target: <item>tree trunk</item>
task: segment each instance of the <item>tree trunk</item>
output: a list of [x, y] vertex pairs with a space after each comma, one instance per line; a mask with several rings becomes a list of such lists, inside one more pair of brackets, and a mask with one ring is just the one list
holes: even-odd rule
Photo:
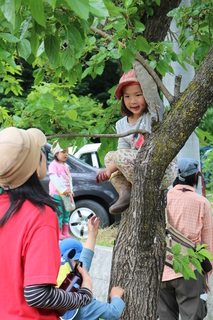
[[160, 5], [159, 7], [156, 3], [153, 7], [154, 14], [150, 17], [151, 16], [144, 15], [141, 20], [141, 21], [145, 26], [146, 28], [142, 36], [146, 38], [148, 42], [154, 42], [163, 41], [165, 38], [169, 28], [172, 18], [167, 16], [167, 13], [173, 9], [178, 7], [181, 2], [181, 0], [162, 0]]
[[165, 250], [164, 203], [164, 195], [160, 187], [163, 176], [167, 166], [183, 146], [188, 138], [199, 123], [203, 115], [213, 100], [213, 45], [192, 81], [178, 99], [172, 103], [170, 112], [164, 116], [162, 121], [144, 144], [137, 157], [135, 167], [135, 175], [130, 206], [122, 215], [114, 247], [111, 273], [110, 288], [115, 285], [119, 285], [125, 289], [124, 302], [125, 300], [125, 308], [121, 319], [142, 320], [150, 319], [156, 320], [159, 292], [164, 263]]

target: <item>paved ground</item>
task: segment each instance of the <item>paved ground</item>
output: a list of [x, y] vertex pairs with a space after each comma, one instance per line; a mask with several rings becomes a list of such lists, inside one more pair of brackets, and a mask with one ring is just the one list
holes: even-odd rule
[[[93, 289], [94, 297], [101, 301], [107, 302], [108, 288], [110, 279], [110, 275], [112, 256], [112, 248], [105, 247], [101, 246], [96, 246], [95, 248], [95, 252], [91, 267], [90, 273], [93, 280]], [[210, 279], [210, 285], [211, 291], [208, 295], [207, 301], [208, 309], [208, 314], [205, 318], [205, 320], [213, 320], [213, 274]]]

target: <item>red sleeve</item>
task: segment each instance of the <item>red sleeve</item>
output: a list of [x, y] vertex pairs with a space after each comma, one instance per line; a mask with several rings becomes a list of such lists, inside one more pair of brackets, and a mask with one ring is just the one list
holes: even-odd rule
[[50, 284], [57, 285], [57, 278], [60, 265], [59, 233], [58, 226], [58, 220], [56, 214], [52, 211], [53, 210], [49, 208], [37, 219], [42, 221], [36, 221], [31, 231], [27, 236], [27, 245], [23, 253], [24, 254], [23, 258], [25, 274], [24, 275], [24, 287], [29, 285], [42, 284]]

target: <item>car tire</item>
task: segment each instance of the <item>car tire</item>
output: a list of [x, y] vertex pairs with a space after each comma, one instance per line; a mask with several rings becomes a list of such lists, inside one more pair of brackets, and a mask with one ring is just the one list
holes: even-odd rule
[[78, 238], [85, 238], [85, 240], [88, 236], [88, 222], [90, 218], [94, 215], [95, 215], [100, 218], [100, 228], [104, 228], [109, 226], [109, 218], [107, 212], [103, 206], [102, 206], [98, 203], [92, 200], [80, 200], [75, 202], [76, 206], [76, 209], [71, 213], [69, 221], [69, 230], [71, 234]]

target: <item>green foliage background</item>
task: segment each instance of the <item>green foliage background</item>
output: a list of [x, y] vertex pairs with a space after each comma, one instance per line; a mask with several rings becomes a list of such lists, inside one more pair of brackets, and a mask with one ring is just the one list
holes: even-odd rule
[[[127, 72], [131, 69], [135, 54], [139, 51], [146, 59], [150, 66], [162, 76], [169, 72], [173, 73], [170, 61], [176, 61], [185, 69], [185, 62], [189, 63], [198, 68], [210, 47], [212, 42], [212, 30], [213, 12], [211, 0], [192, 0], [190, 7], [181, 6], [167, 14], [177, 20], [177, 24], [181, 27], [181, 33], [178, 41], [180, 49], [178, 56], [173, 49], [174, 34], [170, 33], [167, 39], [161, 42], [148, 42], [144, 35], [145, 26], [142, 21], [144, 17], [150, 18], [154, 13], [154, 7], [161, 4], [161, 0], [125, 0], [121, 1], [101, 0], [0, 0], [0, 123], [2, 128], [13, 125], [25, 128], [33, 126], [42, 129], [46, 135], [69, 133], [115, 133], [115, 121], [120, 117], [119, 110], [119, 104], [114, 97], [114, 89], [123, 71]], [[88, 141], [87, 138], [68, 138], [60, 140], [63, 145], [76, 144], [79, 148]], [[211, 133], [212, 128], [209, 115], [202, 118], [201, 129]], [[116, 149], [116, 140], [112, 139], [102, 141], [106, 152], [110, 149]]]

